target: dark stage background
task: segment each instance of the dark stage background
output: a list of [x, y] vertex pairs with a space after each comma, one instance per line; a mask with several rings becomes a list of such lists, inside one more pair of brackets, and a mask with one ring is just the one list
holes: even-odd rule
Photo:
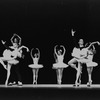
[[[66, 52], [64, 62], [66, 63], [72, 58], [71, 55], [72, 50], [74, 46], [74, 44], [71, 35], [71, 31], [72, 27], [75, 31], [76, 29], [76, 34], [79, 38], [83, 38], [86, 42], [95, 41], [97, 40], [100, 41], [99, 35], [100, 29], [99, 31], [100, 16], [99, 11], [100, 13], [100, 4], [99, 0], [1, 0], [0, 3], [0, 40], [3, 40], [7, 41], [8, 45], [11, 45], [10, 40], [11, 36], [12, 37], [13, 33], [17, 33], [22, 39], [22, 44], [29, 47], [30, 50], [35, 47], [39, 47], [41, 54], [40, 61], [39, 63], [43, 64], [44, 68], [39, 71], [38, 84], [56, 84], [56, 71], [52, 69], [52, 65], [55, 61], [54, 59], [53, 52], [54, 46], [58, 44], [59, 45], [61, 44], [65, 46], [66, 50]], [[25, 56], [26, 54], [24, 61], [23, 59], [20, 66], [23, 83], [24, 84], [32, 84], [32, 72], [30, 68], [28, 68], [28, 65], [32, 63], [32, 58], [31, 60], [30, 54], [25, 52]], [[93, 71], [93, 83], [96, 84], [100, 84], [100, 78], [99, 80], [100, 72], [100, 66], [99, 68], [100, 62], [100, 47], [96, 46], [97, 53], [94, 57], [94, 61], [95, 61], [99, 64]], [[69, 67], [68, 68], [64, 70], [63, 77], [63, 84], [74, 84], [76, 72], [73, 68]], [[6, 72], [4, 68], [0, 64], [0, 84], [4, 84], [6, 77]], [[86, 67], [84, 67], [83, 70], [82, 79], [82, 83], [86, 84], [87, 82], [87, 74]], [[0, 44], [0, 54], [2, 57], [2, 53], [4, 49], [5, 49], [1, 43]]]

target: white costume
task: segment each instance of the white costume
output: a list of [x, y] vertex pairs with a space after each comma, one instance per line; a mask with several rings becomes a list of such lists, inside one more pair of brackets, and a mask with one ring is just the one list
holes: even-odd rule
[[69, 66], [63, 62], [64, 57], [63, 56], [62, 54], [61, 56], [57, 56], [58, 60], [58, 62], [53, 64], [53, 68], [56, 69], [61, 68], [65, 68]]
[[[81, 77], [82, 69], [82, 65], [80, 64], [88, 62], [86, 61], [88, 60], [84, 58], [87, 56], [87, 49], [83, 48], [85, 47], [79, 48], [74, 47], [73, 51], [72, 52], [72, 56], [75, 57], [71, 59], [68, 63], [69, 65], [77, 70], [76, 77], [75, 85], [77, 86], [78, 85], [81, 83]], [[78, 67], [76, 67], [76, 63], [78, 62]], [[79, 84], [78, 82], [79, 79]]]
[[[35, 49], [39, 51], [38, 52], [36, 55], [36, 52], [33, 56], [32, 53], [34, 49], [35, 48], [31, 49], [31, 55], [33, 62], [33, 64], [30, 64], [29, 67], [32, 68], [33, 74], [33, 84], [37, 84], [38, 74], [39, 69], [44, 67], [43, 66], [42, 64], [38, 64], [38, 63], [40, 56], [40, 52], [38, 48]], [[34, 55], [37, 56], [39, 57], [33, 57]]]
[[[53, 67], [51, 68], [56, 69], [56, 74], [57, 74], [57, 82], [58, 82], [58, 84], [61, 84], [62, 81], [63, 69], [66, 68], [69, 66], [62, 61], [64, 60], [65, 49], [64, 46], [61, 45], [60, 47], [63, 47], [63, 49], [64, 51], [62, 55], [60, 50], [58, 52], [60, 52], [60, 55], [56, 52], [56, 48], [57, 46], [55, 46], [55, 48], [54, 48], [54, 52], [57, 58], [57, 59], [55, 58], [56, 61], [56, 63], [53, 64]], [[55, 56], [54, 57], [55, 57]]]

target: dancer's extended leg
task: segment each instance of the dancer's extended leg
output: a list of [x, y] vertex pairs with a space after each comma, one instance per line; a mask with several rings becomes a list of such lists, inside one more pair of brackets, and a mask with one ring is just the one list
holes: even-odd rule
[[61, 69], [59, 67], [56, 71], [57, 75], [57, 80], [58, 84], [61, 84]]
[[68, 66], [69, 65], [73, 68], [77, 70], [76, 64], [74, 63], [79, 62], [74, 58], [72, 59], [68, 62]]
[[36, 77], [35, 81], [36, 79], [36, 83], [37, 85], [38, 73], [39, 69], [36, 69]]
[[7, 66], [7, 78], [5, 83], [6, 87], [8, 85], [8, 81], [10, 76], [11, 64], [8, 63]]
[[88, 74], [88, 81], [87, 85], [91, 85], [92, 83], [92, 75], [93, 67], [89, 67], [87, 68]]
[[81, 75], [82, 71], [81, 73], [82, 68], [81, 67], [81, 63], [78, 62], [78, 66], [77, 71], [75, 84], [77, 85], [75, 86], [79, 85], [78, 80], [81, 81], [80, 77], [81, 79]]
[[7, 70], [6, 66], [3, 61], [3, 57], [0, 57], [0, 62], [6, 70]]
[[63, 72], [63, 68], [61, 68], [60, 71], [60, 79], [62, 83]]
[[37, 70], [33, 69], [33, 85], [36, 81], [35, 79], [36, 75], [35, 77], [35, 71]]

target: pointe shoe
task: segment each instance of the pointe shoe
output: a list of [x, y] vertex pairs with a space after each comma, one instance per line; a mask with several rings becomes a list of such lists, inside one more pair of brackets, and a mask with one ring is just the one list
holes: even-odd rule
[[89, 88], [92, 84], [92, 80], [88, 82], [87, 81], [87, 86], [89, 86]]
[[8, 86], [12, 86], [13, 84], [11, 81], [8, 85]]
[[58, 80], [58, 84], [61, 85], [61, 80]]
[[18, 81], [18, 85], [21, 86], [22, 86], [22, 82]]
[[33, 84], [36, 84], [36, 81], [33, 81]]
[[79, 87], [80, 83], [76, 82], [75, 81], [75, 86], [78, 87]]
[[15, 85], [17, 83], [15, 81], [11, 84]]
[[35, 81], [32, 83], [37, 85], [37, 81]]
[[35, 83], [37, 86], [37, 81]]

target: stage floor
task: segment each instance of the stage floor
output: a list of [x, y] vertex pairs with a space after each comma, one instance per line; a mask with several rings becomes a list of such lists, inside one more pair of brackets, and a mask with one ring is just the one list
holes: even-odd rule
[[77, 87], [73, 85], [75, 84], [60, 84], [62, 85], [54, 84], [39, 84], [35, 85], [31, 84], [23, 84], [22, 86], [14, 85], [10, 86], [0, 85], [0, 88], [95, 88], [100, 89], [100, 84], [92, 84], [91, 87], [89, 87], [85, 84], [81, 84], [81, 85]]
[[0, 85], [0, 100], [100, 100], [100, 84], [94, 84], [90, 87], [86, 87], [88, 86], [86, 84], [82, 84], [78, 87], [74, 87], [73, 84], [64, 84], [60, 85], [56, 84], [39, 84], [35, 85], [31, 84], [23, 84], [23, 86], [19, 86], [15, 85], [11, 86]]

